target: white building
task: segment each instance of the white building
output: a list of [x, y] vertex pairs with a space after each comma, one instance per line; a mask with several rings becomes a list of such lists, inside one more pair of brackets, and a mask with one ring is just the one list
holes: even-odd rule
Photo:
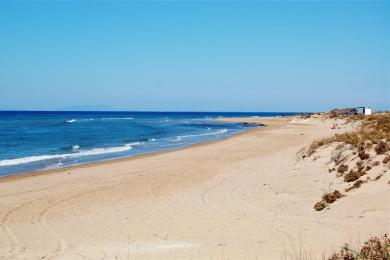
[[371, 115], [372, 113], [372, 109], [369, 107], [364, 107], [363, 110], [363, 114], [366, 115]]

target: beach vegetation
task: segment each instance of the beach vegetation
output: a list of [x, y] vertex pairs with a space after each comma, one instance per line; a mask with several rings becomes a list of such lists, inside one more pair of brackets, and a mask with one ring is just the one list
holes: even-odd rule
[[362, 171], [364, 168], [364, 166], [363, 161], [358, 161], [356, 164], [358, 171]]
[[307, 153], [307, 156], [309, 156], [313, 154], [318, 148], [327, 144], [329, 144], [333, 142], [333, 138], [324, 138], [324, 139], [317, 141], [315, 141], [311, 144]]
[[322, 200], [329, 204], [333, 203], [334, 202], [338, 199], [342, 197], [343, 196], [340, 191], [336, 190], [335, 191], [326, 193], [322, 196]]
[[[390, 151], [390, 113], [379, 113], [369, 116], [359, 115], [351, 116], [350, 119], [355, 121], [357, 120], [361, 121], [361, 125], [358, 130], [341, 134], [336, 134], [332, 137], [319, 140], [313, 142], [307, 151], [307, 155], [309, 156], [315, 152], [319, 147], [330, 144], [334, 142], [340, 142], [345, 144], [349, 144], [356, 148], [360, 151], [364, 151], [365, 148], [369, 148], [375, 145], [375, 150], [377, 154], [383, 154], [388, 151]], [[370, 156], [365, 152], [358, 155], [366, 159]]]
[[383, 164], [388, 164], [390, 161], [390, 154], [389, 154], [383, 159], [382, 163], [383, 161]]
[[360, 151], [358, 155], [361, 160], [365, 160], [369, 158], [369, 154], [367, 153], [363, 150], [361, 151]]
[[358, 189], [362, 184], [366, 182], [367, 181], [357, 180], [351, 185], [352, 186], [346, 188], [345, 191], [348, 192], [354, 189]]
[[380, 179], [384, 174], [382, 174], [384, 173], [380, 174], [375, 177], [375, 181]]
[[[343, 181], [347, 184], [343, 191], [347, 192], [360, 188], [363, 184], [368, 182], [372, 178], [368, 177], [364, 181], [362, 177], [368, 172], [373, 173], [372, 168], [379, 166], [381, 161], [384, 164], [390, 164], [390, 113], [377, 113], [370, 116], [349, 114], [349, 111], [333, 111], [333, 118], [345, 120], [346, 123], [352, 122], [357, 126], [356, 130], [340, 134], [335, 134], [334, 136], [314, 141], [303, 153], [307, 157], [313, 154], [320, 148], [324, 146], [333, 147], [334, 151], [330, 158], [330, 162], [334, 162], [328, 170], [330, 173], [337, 170], [336, 177], [343, 177]], [[339, 191], [324, 193], [321, 200], [314, 205], [314, 210], [321, 211], [343, 196]], [[383, 173], [372, 179], [372, 181], [378, 180], [383, 174]]]
[[337, 172], [343, 174], [347, 171], [348, 171], [348, 165], [342, 164], [337, 168]]
[[355, 171], [351, 170], [350, 172], [344, 175], [344, 181], [347, 182], [352, 182], [358, 180], [361, 176], [365, 175], [365, 172]]
[[332, 255], [328, 260], [390, 260], [390, 240], [386, 233], [381, 237], [373, 237], [366, 241], [360, 249], [354, 250], [347, 244], [342, 247], [339, 252]]
[[376, 145], [375, 150], [378, 155], [381, 154], [383, 154], [389, 150], [389, 145], [383, 141], [381, 141]]
[[314, 205], [314, 209], [317, 211], [321, 211], [327, 207], [328, 205], [333, 203], [338, 199], [344, 196], [340, 191], [336, 190], [335, 190], [331, 192], [324, 193], [322, 197], [322, 200], [318, 202]]
[[326, 202], [322, 201], [317, 202], [314, 206], [314, 209], [317, 211], [321, 211], [327, 207], [327, 206]]

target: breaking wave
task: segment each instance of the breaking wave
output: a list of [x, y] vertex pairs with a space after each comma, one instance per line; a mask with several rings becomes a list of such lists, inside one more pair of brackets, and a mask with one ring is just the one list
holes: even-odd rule
[[77, 119], [73, 119], [75, 118], [71, 119], [65, 121], [68, 123], [83, 122], [89, 121], [93, 121], [108, 120], [132, 120], [135, 118], [131, 117], [127, 117], [123, 118], [119, 117], [117, 118], [91, 118]]
[[[123, 152], [126, 151], [131, 150], [133, 145], [139, 145], [143, 143], [137, 141], [136, 143], [132, 143], [117, 147], [99, 148], [94, 148], [89, 150], [81, 151], [74, 153], [59, 154], [51, 155], [47, 155], [31, 156], [13, 159], [0, 160], [0, 166], [9, 166], [22, 164], [29, 163], [46, 160], [57, 159], [77, 158], [78, 157], [97, 155], [103, 154]], [[77, 145], [72, 147], [77, 149]]]
[[176, 136], [175, 141], [180, 141], [180, 140], [193, 137], [206, 136], [220, 135], [221, 134], [227, 133], [228, 129], [222, 129], [212, 132], [203, 133], [191, 135], [188, 135]]

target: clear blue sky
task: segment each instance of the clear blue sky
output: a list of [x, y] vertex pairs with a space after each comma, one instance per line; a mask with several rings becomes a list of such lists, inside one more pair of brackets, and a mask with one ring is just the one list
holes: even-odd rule
[[75, 109], [208, 111], [319, 111], [337, 107], [370, 105], [375, 109], [390, 109], [390, 1], [243, 1], [235, 2], [215, 1], [211, 2], [139, 1], [0, 1], [0, 109], [29, 109], [42, 110]]

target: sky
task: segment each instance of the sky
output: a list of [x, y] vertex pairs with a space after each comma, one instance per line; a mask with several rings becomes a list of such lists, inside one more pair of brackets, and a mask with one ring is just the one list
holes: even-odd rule
[[274, 1], [81, 1], [0, 1], [0, 110], [120, 110], [143, 111], [300, 111], [326, 111], [336, 107], [370, 106], [375, 110], [390, 110], [390, 1], [309, 1], [280, 0]]

